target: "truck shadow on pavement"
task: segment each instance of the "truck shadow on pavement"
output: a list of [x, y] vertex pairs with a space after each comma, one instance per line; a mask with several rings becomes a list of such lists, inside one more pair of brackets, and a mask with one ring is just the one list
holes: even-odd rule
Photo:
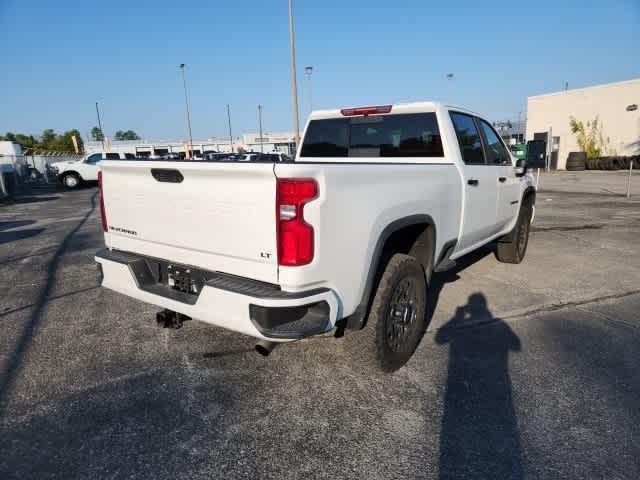
[[10, 203], [15, 204], [26, 204], [42, 202], [57, 200], [61, 198], [60, 196], [49, 196], [27, 195], [19, 195], [9, 201]]
[[15, 221], [6, 221], [0, 222], [0, 232], [3, 231], [22, 227], [34, 224], [36, 222], [33, 220], [17, 220]]
[[33, 237], [37, 236], [45, 230], [44, 228], [34, 228], [32, 229], [28, 229], [12, 231], [0, 231], [0, 245]]

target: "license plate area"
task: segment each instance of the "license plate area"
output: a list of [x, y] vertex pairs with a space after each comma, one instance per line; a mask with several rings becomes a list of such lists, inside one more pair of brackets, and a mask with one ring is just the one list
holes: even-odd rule
[[179, 265], [167, 264], [166, 267], [166, 286], [183, 293], [198, 296], [207, 279], [204, 272], [193, 268]]

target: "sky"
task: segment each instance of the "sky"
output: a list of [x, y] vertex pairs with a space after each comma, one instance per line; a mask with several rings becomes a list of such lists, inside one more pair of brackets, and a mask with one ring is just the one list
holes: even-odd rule
[[[183, 88], [178, 65], [184, 63], [190, 103], [194, 139], [228, 136], [226, 105], [230, 104], [233, 135], [258, 131], [257, 104], [262, 104], [265, 132], [292, 131], [291, 89], [287, 0], [160, 0], [150, 1], [0, 0], [0, 132], [39, 133], [48, 127], [60, 131], [76, 128], [84, 135], [96, 124], [95, 101], [100, 103], [105, 133], [133, 129], [146, 139], [185, 139], [186, 133]], [[315, 109], [429, 100], [440, 100], [467, 107], [497, 121], [526, 117], [526, 97], [562, 90], [567, 81], [570, 89], [640, 77], [640, 0], [503, 2], [407, 0], [295, 0], [295, 23], [301, 124], [306, 120], [311, 102], [304, 67], [312, 64], [312, 104]]]

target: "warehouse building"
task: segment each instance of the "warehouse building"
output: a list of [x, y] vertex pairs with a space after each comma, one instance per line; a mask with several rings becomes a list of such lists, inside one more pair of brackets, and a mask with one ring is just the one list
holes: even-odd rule
[[565, 169], [566, 161], [569, 152], [580, 151], [575, 136], [571, 131], [570, 124], [571, 117], [583, 122], [592, 121], [597, 117], [601, 127], [604, 144], [604, 155], [632, 155], [640, 153], [640, 79], [625, 81], [529, 97], [527, 105], [527, 119], [526, 132], [527, 140], [547, 140], [550, 131], [552, 136], [551, 154], [549, 163], [551, 169]]
[[[228, 138], [210, 138], [206, 140], [194, 139], [192, 145], [194, 155], [199, 155], [207, 151], [226, 152], [253, 151], [258, 152], [262, 151], [266, 153], [273, 152], [281, 152], [292, 156], [295, 155], [295, 138], [293, 133], [285, 132], [283, 133], [263, 133], [262, 139], [258, 133], [246, 133], [238, 137], [234, 137], [233, 141]], [[182, 153], [187, 149], [187, 142], [183, 140], [140, 140], [136, 141], [109, 141], [109, 151], [119, 153], [131, 153], [141, 157], [150, 157], [162, 155], [169, 153]], [[86, 152], [103, 151], [103, 142], [87, 141], [85, 145]]]

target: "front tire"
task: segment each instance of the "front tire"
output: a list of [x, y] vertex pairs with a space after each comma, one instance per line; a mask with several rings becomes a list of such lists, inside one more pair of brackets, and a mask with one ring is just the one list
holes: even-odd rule
[[364, 331], [357, 333], [368, 340], [359, 345], [361, 355], [369, 365], [374, 366], [385, 372], [393, 372], [405, 365], [416, 349], [425, 331], [426, 284], [424, 270], [416, 258], [403, 254], [395, 254], [389, 261], [379, 282]]
[[498, 241], [496, 252], [496, 257], [500, 262], [507, 263], [517, 264], [521, 263], [525, 256], [528, 244], [533, 207], [531, 197], [527, 197], [524, 201], [520, 210], [517, 222], [513, 230]]
[[81, 183], [81, 179], [78, 175], [73, 173], [68, 173], [70, 174], [65, 174], [62, 179], [62, 182], [65, 187], [69, 189], [75, 189], [79, 187]]

